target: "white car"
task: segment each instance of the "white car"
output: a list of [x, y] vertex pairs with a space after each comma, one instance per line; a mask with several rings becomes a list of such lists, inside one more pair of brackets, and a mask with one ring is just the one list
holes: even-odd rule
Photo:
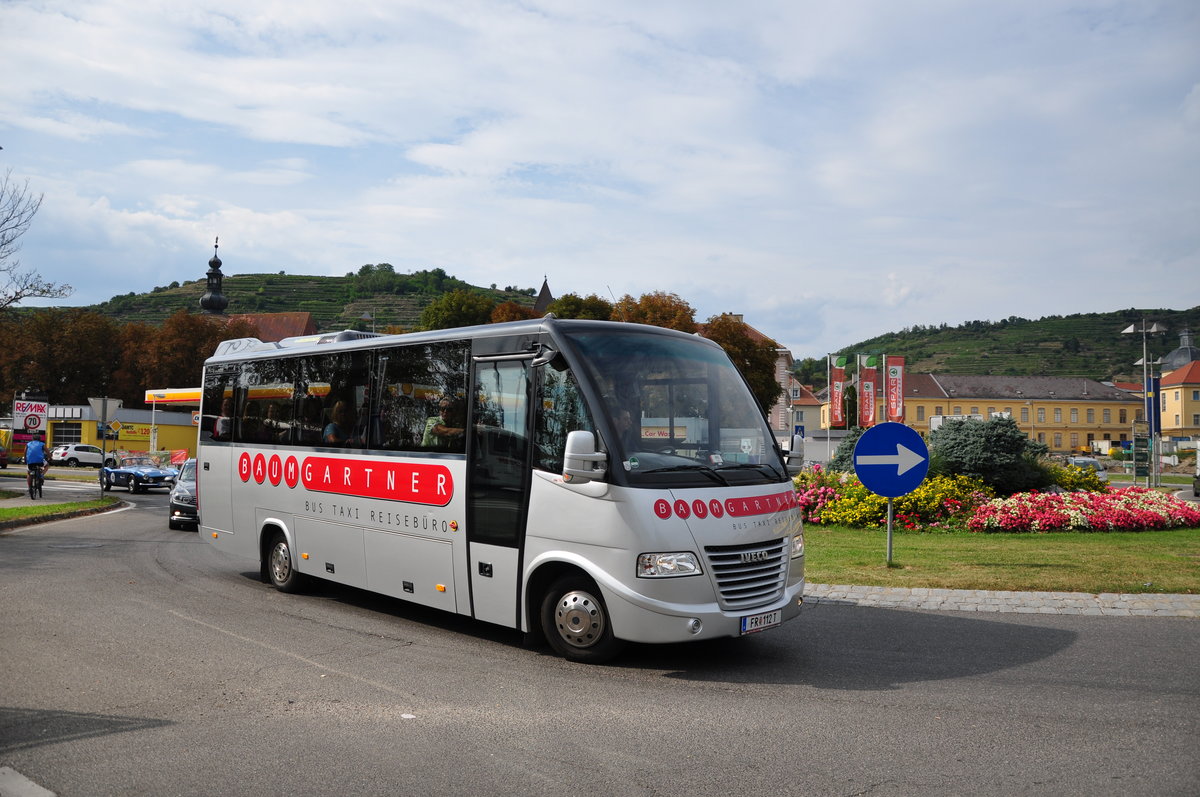
[[70, 467], [77, 467], [82, 465], [100, 467], [104, 464], [104, 454], [99, 447], [83, 444], [67, 444], [54, 447], [50, 453], [50, 461], [51, 465], [64, 464]]

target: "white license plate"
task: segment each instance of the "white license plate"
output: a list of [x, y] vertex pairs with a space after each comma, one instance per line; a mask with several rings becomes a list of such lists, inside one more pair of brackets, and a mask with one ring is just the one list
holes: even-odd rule
[[743, 635], [757, 632], [779, 625], [782, 618], [782, 610], [775, 610], [775, 611], [742, 617], [741, 620], [741, 632]]

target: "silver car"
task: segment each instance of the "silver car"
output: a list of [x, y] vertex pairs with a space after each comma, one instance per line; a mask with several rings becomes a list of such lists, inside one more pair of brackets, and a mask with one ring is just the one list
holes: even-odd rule
[[168, 523], [170, 529], [198, 528], [198, 515], [196, 473], [196, 459], [188, 459], [182, 465], [174, 485], [169, 495], [169, 516]]

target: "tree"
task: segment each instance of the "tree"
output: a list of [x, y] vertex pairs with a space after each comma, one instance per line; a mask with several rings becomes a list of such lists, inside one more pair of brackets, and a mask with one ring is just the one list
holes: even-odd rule
[[432, 302], [421, 312], [421, 326], [427, 330], [441, 329], [490, 323], [495, 301], [472, 291], [458, 289], [446, 293]]
[[496, 305], [490, 314], [490, 323], [497, 323], [532, 319], [537, 317], [537, 313], [532, 307], [515, 303], [510, 300]]
[[52, 404], [84, 404], [89, 396], [100, 396], [110, 374], [120, 359], [119, 323], [94, 311], [75, 309], [46, 309], [15, 319], [6, 319], [4, 334], [6, 343], [0, 381], [4, 396], [25, 388], [39, 389], [46, 393]]
[[827, 466], [829, 470], [848, 472], [854, 473], [855, 469], [853, 461], [853, 451], [859, 439], [866, 430], [862, 427], [852, 426], [839, 444], [833, 456]]
[[[250, 321], [191, 313], [186, 310], [179, 310], [165, 321], [160, 329], [156, 331], [145, 355], [146, 366], [143, 386], [136, 398], [137, 403], [143, 403], [145, 389], [151, 388], [199, 386], [204, 361], [214, 353], [219, 343], [225, 340], [257, 336], [257, 329]], [[130, 405], [130, 398], [126, 397], [126, 406]]]
[[931, 458], [931, 473], [958, 474], [977, 477], [1001, 495], [1006, 495], [1048, 485], [1051, 481], [1046, 471], [1037, 461], [1038, 455], [1045, 451], [1045, 446], [1029, 440], [1013, 418], [997, 417], [986, 421], [970, 420], [949, 420], [929, 435]]
[[827, 371], [827, 358], [815, 358], [807, 357], [793, 364], [793, 372], [799, 382], [803, 385], [811, 386], [813, 390], [820, 390], [828, 384]]
[[765, 415], [775, 403], [783, 392], [783, 388], [776, 379], [777, 352], [778, 344], [769, 339], [756, 339], [749, 326], [733, 315], [723, 314], [710, 318], [701, 333], [705, 337], [718, 343], [726, 352], [745, 378]]
[[9, 169], [0, 180], [0, 311], [27, 298], [62, 298], [70, 295], [73, 290], [69, 285], [52, 283], [45, 280], [34, 270], [23, 270], [16, 256], [20, 249], [19, 239], [28, 229], [41, 206], [42, 196], [30, 194], [28, 183], [18, 184], [13, 181]]
[[614, 305], [596, 294], [591, 294], [586, 297], [581, 297], [577, 294], [569, 293], [558, 298], [548, 306], [547, 311], [559, 318], [574, 319], [608, 320], [612, 318]]
[[636, 300], [628, 293], [620, 299], [613, 308], [612, 320], [634, 323], [639, 323], [674, 329], [690, 334], [696, 332], [695, 311], [688, 303], [675, 294], [660, 291], [644, 294]]

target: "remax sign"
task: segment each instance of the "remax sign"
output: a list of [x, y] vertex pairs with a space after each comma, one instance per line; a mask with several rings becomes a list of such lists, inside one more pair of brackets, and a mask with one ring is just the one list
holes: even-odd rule
[[17, 399], [13, 405], [13, 425], [14, 431], [36, 432], [46, 430], [49, 406], [48, 402]]

